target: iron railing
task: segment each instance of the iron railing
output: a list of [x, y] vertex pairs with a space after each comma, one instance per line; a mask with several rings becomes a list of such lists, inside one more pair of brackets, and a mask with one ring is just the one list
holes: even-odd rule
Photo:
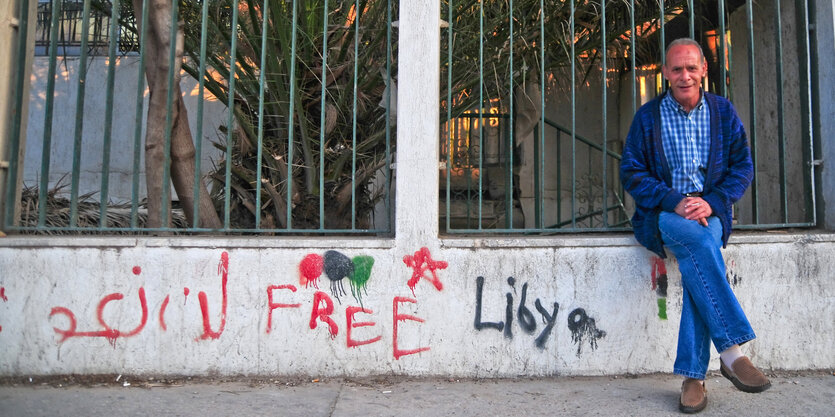
[[[32, 106], [41, 116], [42, 137], [21, 138], [25, 114], [12, 121], [10, 155], [17, 156], [22, 147], [40, 150], [41, 160], [10, 158], [3, 231], [23, 233], [152, 233], [391, 234], [391, 160], [394, 146], [393, 75], [396, 71], [396, 43], [392, 40], [397, 1], [202, 0], [175, 0], [170, 4], [171, 39], [177, 38], [178, 21], [183, 21], [184, 52], [183, 71], [193, 77], [196, 106], [185, 110], [195, 119], [194, 161], [189, 164], [193, 181], [171, 169], [180, 156], [172, 146], [177, 121], [171, 115], [180, 106], [174, 65], [168, 65], [164, 120], [145, 122], [143, 109], [150, 105], [145, 71], [150, 71], [148, 25], [135, 26], [134, 21], [148, 22], [150, 1], [112, 0], [54, 0], [40, 7], [37, 28], [29, 26], [28, 7], [20, 7], [18, 58], [32, 53], [34, 46], [26, 44], [26, 31], [36, 29], [48, 39], [48, 68], [32, 77], [46, 77], [46, 86], [31, 96], [44, 99]], [[164, 151], [160, 162], [162, 182], [160, 212], [150, 210], [143, 182], [143, 140], [149, 129], [164, 127]], [[92, 65], [103, 62], [90, 59], [91, 41], [107, 39], [106, 80], [102, 89], [88, 89]], [[205, 226], [206, 207], [199, 204], [200, 187], [208, 183], [219, 226]], [[225, 123], [214, 133], [204, 108], [216, 100], [226, 107]], [[136, 37], [140, 46], [136, 57], [117, 57], [121, 33]], [[24, 59], [17, 59], [15, 86], [18, 109], [26, 99], [21, 93], [27, 72]], [[129, 84], [136, 87], [129, 96], [116, 96], [115, 78], [130, 79], [124, 71], [138, 68]], [[116, 180], [127, 177], [131, 196], [114, 200], [109, 193]], [[102, 20], [110, 23], [107, 37], [92, 36], [91, 27]], [[96, 100], [106, 102], [104, 114], [86, 114], [85, 106]], [[77, 45], [79, 58], [66, 58], [58, 48]], [[98, 169], [100, 185], [92, 184], [81, 174]], [[71, 169], [60, 171], [50, 168], [65, 158], [71, 159]], [[70, 90], [76, 106], [55, 106]], [[213, 146], [214, 168], [201, 164]], [[177, 60], [176, 42], [170, 42], [169, 64]], [[128, 153], [130, 162], [116, 167], [110, 162]], [[194, 184], [171, 192], [178, 174], [181, 182]], [[25, 175], [25, 165], [39, 165], [35, 175]], [[57, 125], [55, 120], [67, 120], [66, 112], [75, 125]], [[190, 193], [193, 204], [176, 202]], [[145, 222], [155, 216], [161, 220], [157, 227]], [[18, 0], [22, 6], [33, 0]], [[105, 12], [101, 19], [90, 17]]]
[[[572, 2], [463, 0], [442, 1], [442, 15], [448, 24], [442, 33], [443, 120], [442, 145], [476, 141], [474, 150], [484, 145], [486, 124], [481, 122], [476, 134], [454, 128], [470, 113], [503, 113], [502, 147], [515, 163], [505, 163], [501, 169], [488, 167], [480, 161], [466, 172], [448, 161], [441, 176], [442, 200], [441, 225], [446, 233], [535, 233], [625, 230], [634, 202], [623, 193], [618, 176], [619, 154], [635, 109], [666, 89], [660, 74], [667, 44], [678, 37], [692, 37], [701, 44], [710, 69], [702, 87], [732, 99], [746, 127], [755, 167], [754, 179], [748, 192], [735, 206], [736, 227], [756, 229], [812, 226], [816, 225], [812, 134], [808, 4], [806, 0], [765, 2], [712, 0]], [[490, 177], [505, 178], [503, 191], [490, 190]], [[500, 204], [485, 195], [507, 196]]]

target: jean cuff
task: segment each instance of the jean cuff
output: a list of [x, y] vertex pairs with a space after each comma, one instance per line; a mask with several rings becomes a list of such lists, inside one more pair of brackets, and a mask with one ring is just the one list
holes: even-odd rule
[[748, 334], [732, 339], [727, 342], [722, 346], [716, 346], [718, 352], [721, 353], [729, 348], [734, 345], [740, 345], [756, 338], [756, 336], [753, 332]]
[[684, 376], [688, 378], [703, 380], [705, 379], [705, 373], [699, 373], [688, 371], [683, 370], [678, 368], [674, 368], [674, 372], [675, 374]]

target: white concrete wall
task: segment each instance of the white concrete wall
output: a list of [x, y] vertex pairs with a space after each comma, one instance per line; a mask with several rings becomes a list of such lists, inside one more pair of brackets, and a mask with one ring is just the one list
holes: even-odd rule
[[[138, 56], [117, 57], [115, 72], [109, 184], [108, 196], [115, 202], [131, 201], [136, 116]], [[80, 57], [58, 57], [53, 112], [49, 180], [51, 188], [60, 182], [65, 185], [64, 190], [68, 195], [70, 188], [75, 127], [78, 115], [76, 111]], [[88, 61], [81, 151], [80, 194], [98, 191], [101, 187], [103, 144], [105, 129], [107, 57], [95, 56]], [[32, 68], [28, 127], [23, 174], [23, 184], [30, 187], [39, 185], [44, 138], [46, 93], [49, 57], [36, 57]], [[197, 135], [197, 123], [203, 123], [202, 139], [203, 145], [201, 168], [204, 174], [212, 170], [214, 162], [222, 155], [211, 145], [212, 141], [225, 143], [225, 135], [218, 134], [218, 126], [227, 124], [226, 107], [208, 92], [204, 93], [204, 114], [202, 122], [197, 120], [198, 88], [195, 79], [185, 76], [180, 83], [189, 118], [192, 135]], [[144, 139], [149, 92], [146, 85], [143, 94], [142, 126], [140, 151], [140, 170], [137, 174], [140, 182], [140, 199], [145, 197]]]
[[[16, 375], [112, 373], [196, 375], [298, 375], [317, 376], [394, 374], [478, 377], [671, 372], [681, 305], [681, 286], [675, 263], [666, 261], [669, 283], [665, 320], [659, 318], [658, 295], [652, 288], [653, 257], [627, 236], [603, 236], [594, 238], [452, 239], [434, 241], [440, 247], [422, 252], [417, 241], [398, 246], [393, 240], [230, 239], [134, 238], [44, 238], [10, 237], [0, 241], [0, 375]], [[831, 235], [755, 235], [735, 236], [726, 254], [728, 277], [759, 337], [742, 349], [765, 369], [826, 369], [835, 367], [835, 238]], [[338, 273], [341, 268], [359, 264], [361, 255], [374, 262], [364, 288], [357, 289]], [[518, 309], [523, 295], [535, 327], [530, 334], [524, 330]], [[550, 316], [556, 302], [560, 305], [550, 331], [535, 304], [538, 300]], [[333, 336], [324, 320], [310, 318], [328, 306], [332, 302]], [[482, 323], [504, 323], [510, 334], [488, 327], [478, 330], [474, 322], [480, 310]], [[348, 309], [367, 308], [367, 313], [356, 313], [348, 336]], [[511, 297], [512, 324], [506, 319], [507, 297]], [[480, 304], [477, 296], [479, 276], [484, 278]], [[350, 341], [376, 340], [353, 348]], [[323, 258], [324, 273], [313, 266]], [[207, 299], [204, 319], [200, 298]], [[414, 292], [408, 283], [415, 278]]]

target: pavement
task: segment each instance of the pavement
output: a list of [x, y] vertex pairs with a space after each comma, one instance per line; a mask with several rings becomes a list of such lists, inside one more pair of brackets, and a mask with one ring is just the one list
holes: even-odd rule
[[[679, 415], [678, 400], [681, 378], [675, 375], [656, 374], [652, 375], [629, 376], [484, 379], [413, 378], [396, 376], [323, 379], [227, 379], [207, 378], [159, 379], [122, 376], [80, 377], [10, 378], [0, 379], [0, 416], [139, 416], [154, 415], [177, 416], [409, 416], [664, 416]], [[835, 372], [829, 370], [771, 374], [772, 388], [761, 394], [749, 394], [736, 390], [729, 381], [717, 374], [710, 374], [707, 379], [709, 405], [701, 416], [835, 416]]]

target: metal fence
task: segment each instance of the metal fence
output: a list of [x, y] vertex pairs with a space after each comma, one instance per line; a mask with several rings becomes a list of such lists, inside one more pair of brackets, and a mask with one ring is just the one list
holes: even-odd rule
[[[33, 54], [34, 47], [26, 42], [28, 30], [37, 30], [39, 39], [48, 39], [48, 68], [42, 73], [31, 72], [24, 59], [17, 59], [14, 97], [16, 108], [25, 108], [27, 74], [48, 80], [43, 90], [32, 94], [44, 101], [30, 103], [43, 113], [41, 137], [23, 136], [27, 116], [18, 112], [12, 124], [4, 231], [23, 233], [96, 233], [201, 232], [291, 234], [391, 234], [391, 165], [394, 142], [393, 76], [396, 72], [396, 47], [392, 30], [397, 11], [396, 1], [202, 0], [159, 1], [155, 0], [54, 0], [38, 7], [37, 27], [32, 27], [26, 0], [20, 0], [18, 58]], [[107, 40], [104, 87], [90, 89], [94, 48], [102, 39]], [[217, 132], [203, 131], [211, 124], [203, 112], [210, 101], [221, 102], [227, 110]], [[42, 154], [34, 183], [24, 178], [24, 164], [39, 162], [15, 157], [33, 146]], [[129, 177], [131, 196], [120, 200], [110, 198], [114, 181]], [[89, 164], [99, 171], [100, 184], [91, 192], [82, 192]], [[137, 57], [122, 57], [124, 39], [137, 39], [139, 47]], [[105, 101], [105, 114], [85, 114], [85, 108], [95, 101]], [[117, 95], [116, 76], [135, 87], [131, 94]], [[195, 91], [181, 91], [180, 77], [194, 79]], [[51, 170], [58, 160], [73, 160], [67, 172]], [[191, 93], [199, 98], [194, 108], [186, 108], [182, 98]], [[60, 112], [69, 113], [74, 125], [56, 124]], [[68, 94], [76, 97], [75, 106], [56, 107]], [[128, 166], [115, 167], [110, 162], [130, 154]], [[94, 29], [100, 22], [110, 22], [104, 37]], [[66, 57], [66, 47], [77, 47], [78, 58]], [[205, 167], [206, 153], [221, 155]], [[133, 76], [123, 73], [133, 67]]]
[[[746, 126], [755, 166], [754, 180], [748, 192], [735, 206], [735, 222], [739, 228], [807, 227], [816, 225], [813, 176], [814, 163], [812, 136], [808, 8], [806, 0], [764, 2], [720, 0], [565, 2], [526, 1], [450, 0], [442, 2], [441, 14], [447, 25], [442, 31], [442, 75], [444, 100], [441, 119], [447, 122], [442, 133], [441, 225], [447, 233], [542, 233], [627, 230], [633, 202], [625, 195], [618, 179], [620, 152], [635, 109], [666, 89], [660, 74], [666, 44], [679, 37], [692, 37], [702, 45], [710, 69], [702, 87], [731, 99]], [[497, 162], [489, 157], [489, 148], [501, 149], [508, 157]], [[472, 155], [467, 166], [460, 165], [461, 155]]]

